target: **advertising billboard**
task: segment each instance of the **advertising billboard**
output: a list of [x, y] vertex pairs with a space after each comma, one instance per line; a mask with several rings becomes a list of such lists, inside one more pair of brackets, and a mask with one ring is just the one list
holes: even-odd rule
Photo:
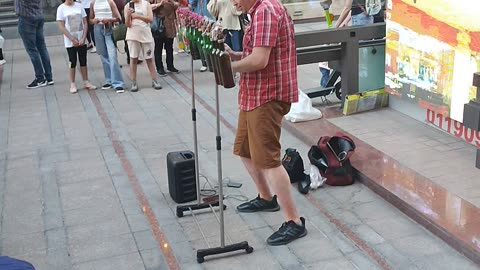
[[480, 8], [480, 0], [388, 0], [387, 5], [386, 86], [386, 91], [393, 95], [416, 104], [426, 109], [457, 121], [463, 122], [463, 105], [476, 97], [476, 88], [472, 86], [473, 73], [480, 72], [480, 21], [478, 12]]

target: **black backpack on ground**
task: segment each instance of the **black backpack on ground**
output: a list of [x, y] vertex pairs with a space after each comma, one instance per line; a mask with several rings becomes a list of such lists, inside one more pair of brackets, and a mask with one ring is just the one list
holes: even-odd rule
[[295, 183], [304, 178], [304, 166], [303, 161], [299, 153], [296, 149], [291, 148], [287, 148], [285, 154], [282, 159], [282, 164], [286, 170], [289, 176], [290, 180], [291, 183]]

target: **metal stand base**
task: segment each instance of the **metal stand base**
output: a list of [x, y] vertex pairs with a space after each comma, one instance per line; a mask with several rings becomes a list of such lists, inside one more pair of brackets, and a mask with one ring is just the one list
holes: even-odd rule
[[325, 96], [321, 96], [320, 98], [322, 102], [326, 105], [329, 105], [333, 103]]
[[222, 247], [217, 247], [206, 249], [201, 249], [197, 251], [197, 262], [199, 263], [203, 263], [204, 261], [204, 257], [212, 255], [222, 254], [239, 250], [244, 250], [248, 253], [252, 253], [253, 251], [253, 247], [249, 246], [248, 242], [246, 240], [242, 242]]
[[[192, 210], [196, 210], [210, 208], [210, 206], [215, 207], [215, 206], [219, 206], [219, 202], [217, 201], [218, 202], [206, 203], [197, 204], [183, 205], [178, 205], [176, 209], [176, 213], [177, 217], [182, 217], [184, 216], [184, 212]], [[224, 204], [223, 207], [224, 211], [226, 208], [226, 207]]]

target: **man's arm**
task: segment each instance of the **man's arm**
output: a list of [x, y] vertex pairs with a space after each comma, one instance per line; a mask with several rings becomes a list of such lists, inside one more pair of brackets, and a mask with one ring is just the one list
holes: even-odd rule
[[272, 47], [254, 47], [250, 55], [238, 61], [232, 62], [231, 66], [233, 72], [252, 72], [264, 69], [267, 66], [269, 59]]

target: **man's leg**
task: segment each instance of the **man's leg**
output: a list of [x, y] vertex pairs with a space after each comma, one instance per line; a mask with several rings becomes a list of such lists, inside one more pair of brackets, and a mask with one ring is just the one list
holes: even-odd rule
[[[271, 101], [246, 113], [246, 118], [247, 139], [247, 144], [251, 158], [252, 168], [257, 168], [257, 176], [262, 175], [261, 181], [265, 183], [267, 178], [272, 189], [276, 195], [272, 197], [272, 202], [264, 201], [257, 199], [245, 204], [251, 204], [244, 206], [243, 209], [236, 208], [242, 212], [248, 212], [265, 211], [265, 209], [279, 209], [278, 205], [276, 205], [277, 197], [283, 210], [286, 222], [266, 240], [269, 245], [283, 245], [302, 237], [307, 234], [305, 227], [305, 220], [299, 217], [290, 192], [291, 187], [289, 177], [282, 165], [280, 157], [281, 146], [280, 142], [282, 118], [290, 110], [290, 104], [278, 101]], [[234, 146], [235, 154], [241, 153], [242, 139], [238, 134], [244, 129], [240, 124], [242, 119], [239, 115], [239, 126]]]
[[46, 45], [44, 35], [44, 20], [42, 17], [38, 23], [36, 33], [36, 42], [37, 46], [42, 62], [46, 80], [49, 82], [53, 82], [53, 78], [50, 60], [49, 54]]
[[241, 50], [241, 42], [242, 42], [240, 38], [240, 31], [238, 30], [232, 30], [230, 31], [231, 35], [232, 50], [240, 52]]
[[328, 80], [330, 76], [330, 70], [322, 67], [319, 67], [320, 72], [322, 76], [321, 79], [320, 86], [322, 87], [326, 87]]
[[253, 180], [257, 188], [257, 190], [260, 196], [260, 198], [267, 200], [271, 200], [273, 196], [272, 195], [265, 176], [263, 172], [255, 167], [251, 159], [247, 158], [241, 157], [241, 159], [249, 174]]
[[162, 59], [163, 47], [163, 40], [162, 38], [156, 37], [155, 39], [154, 37], [155, 47], [154, 55], [155, 57], [155, 64], [157, 72], [160, 76], [166, 76]]
[[174, 66], [173, 46], [174, 39], [172, 38], [165, 38], [165, 44], [166, 58], [166, 62], [167, 68], [168, 70], [173, 72], [177, 70], [176, 69]]
[[272, 189], [277, 196], [280, 205], [284, 215], [286, 221], [293, 220], [296, 224], [301, 224], [299, 216], [292, 198], [290, 189], [291, 185], [289, 177], [284, 167], [282, 165], [275, 168], [265, 169], [264, 171], [270, 184]]
[[257, 188], [258, 193], [258, 197], [250, 201], [241, 204], [236, 207], [239, 212], [275, 211], [278, 211], [280, 208], [275, 197], [271, 193], [264, 173], [256, 167], [250, 157], [250, 149], [247, 125], [247, 112], [242, 111], [239, 113], [237, 131], [234, 146], [234, 154], [240, 156], [242, 161], [254, 182]]
[[36, 24], [34, 20], [21, 17], [19, 17], [18, 26], [18, 30], [23, 42], [25, 48], [29, 56], [35, 71], [35, 76], [37, 80], [41, 81], [45, 80], [44, 72], [39, 52], [37, 48], [36, 29]]

